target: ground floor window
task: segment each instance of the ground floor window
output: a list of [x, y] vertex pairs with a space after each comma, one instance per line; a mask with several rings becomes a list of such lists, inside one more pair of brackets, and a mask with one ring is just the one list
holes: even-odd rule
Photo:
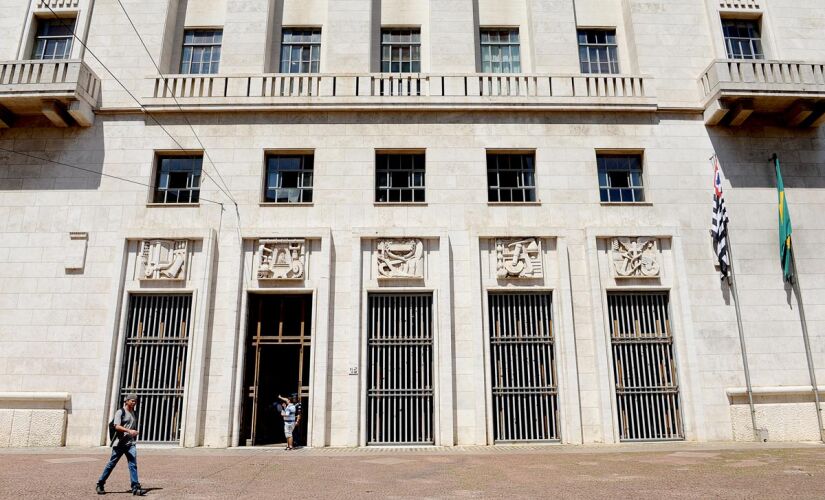
[[613, 356], [616, 401], [621, 441], [642, 440], [668, 440], [684, 438], [682, 423], [678, 381], [669, 311], [669, 300], [667, 292], [649, 293], [608, 293], [609, 327]]
[[489, 293], [490, 351], [493, 410], [493, 437], [496, 442], [531, 441], [560, 440], [559, 423], [558, 392], [555, 364], [554, 343], [552, 323], [552, 302], [550, 293]]
[[431, 294], [370, 294], [368, 300], [367, 345], [368, 350], [367, 379], [367, 444], [434, 444], [433, 413], [433, 318]]
[[140, 438], [141, 442], [166, 443], [179, 443], [181, 438], [183, 403], [187, 373], [187, 360], [191, 318], [192, 295], [130, 295], [128, 313], [121, 364], [118, 407], [126, 394], [135, 393], [138, 397], [137, 413], [140, 425]]

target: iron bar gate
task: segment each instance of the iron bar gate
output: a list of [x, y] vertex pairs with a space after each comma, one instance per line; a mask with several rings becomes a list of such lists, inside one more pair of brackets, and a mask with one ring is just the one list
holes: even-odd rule
[[368, 418], [367, 444], [433, 444], [433, 365], [432, 294], [370, 294], [368, 298], [368, 390], [367, 394]]
[[122, 359], [118, 406], [127, 393], [136, 393], [140, 401], [137, 408], [141, 442], [175, 443], [180, 441], [182, 407], [186, 378], [186, 368], [192, 299], [191, 295], [131, 295], [129, 299], [129, 310]]
[[684, 438], [679, 397], [679, 391], [670, 320], [668, 292], [650, 293], [608, 293], [609, 320], [614, 363], [614, 373], [616, 388], [616, 398], [621, 440], [672, 440]]
[[498, 442], [517, 441], [542, 441], [559, 440], [559, 417], [552, 322], [551, 295], [546, 293], [490, 293], [488, 298], [489, 308], [494, 440]]

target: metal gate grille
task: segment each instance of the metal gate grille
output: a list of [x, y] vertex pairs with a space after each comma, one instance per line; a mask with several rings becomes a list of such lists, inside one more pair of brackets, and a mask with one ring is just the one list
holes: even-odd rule
[[433, 399], [432, 366], [433, 341], [432, 324], [432, 296], [423, 294], [407, 295], [385, 294], [370, 294], [368, 300], [368, 391], [367, 395], [368, 415], [367, 444], [433, 444]]
[[559, 440], [559, 422], [551, 306], [551, 294], [521, 293], [491, 294], [489, 300], [490, 340], [494, 438], [495, 442]]
[[671, 440], [684, 438], [680, 408], [679, 393], [671, 327], [669, 320], [669, 308], [668, 293], [609, 293], [608, 300], [611, 340], [613, 351], [617, 406], [621, 440]]
[[139, 399], [137, 410], [141, 442], [172, 443], [180, 441], [181, 416], [186, 374], [186, 365], [189, 336], [191, 305], [191, 295], [131, 295], [129, 302], [129, 312], [122, 358], [119, 405], [123, 396], [131, 392], [136, 393]]

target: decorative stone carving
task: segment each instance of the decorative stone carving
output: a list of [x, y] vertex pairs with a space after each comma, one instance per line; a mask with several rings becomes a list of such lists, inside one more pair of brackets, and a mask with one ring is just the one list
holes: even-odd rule
[[619, 278], [660, 278], [660, 271], [658, 239], [649, 237], [616, 237], [611, 241], [611, 258], [614, 277]]
[[528, 279], [533, 278], [541, 278], [543, 274], [539, 242], [538, 238], [530, 237], [529, 238], [503, 239], [496, 239], [495, 243], [496, 255], [496, 276], [501, 279], [512, 278]]
[[188, 253], [188, 240], [145, 240], [141, 241], [139, 259], [141, 271], [140, 280], [184, 280]]
[[423, 241], [419, 239], [378, 239], [377, 244], [377, 275], [379, 279], [423, 279]]
[[256, 276], [260, 280], [299, 280], [304, 279], [306, 246], [306, 241], [302, 239], [262, 239], [258, 241]]

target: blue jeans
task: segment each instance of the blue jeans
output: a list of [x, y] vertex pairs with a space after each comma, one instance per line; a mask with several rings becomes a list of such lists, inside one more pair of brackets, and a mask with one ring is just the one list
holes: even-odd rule
[[135, 444], [131, 444], [129, 447], [117, 446], [113, 448], [111, 458], [104, 468], [103, 472], [99, 479], [99, 483], [104, 484], [121, 457], [125, 454], [128, 464], [131, 483], [132, 488], [136, 487], [139, 483], [137, 467], [137, 452]]

